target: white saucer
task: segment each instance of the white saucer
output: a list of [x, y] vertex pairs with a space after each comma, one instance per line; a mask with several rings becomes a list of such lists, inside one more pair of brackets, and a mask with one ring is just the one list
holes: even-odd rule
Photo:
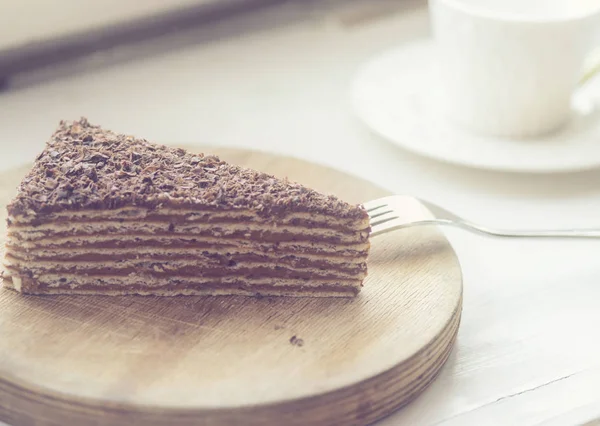
[[373, 59], [360, 70], [353, 85], [353, 104], [358, 115], [371, 130], [403, 148], [437, 160], [472, 167], [505, 171], [539, 173], [580, 171], [600, 167], [600, 85], [598, 79], [580, 90], [573, 99], [573, 116], [569, 124], [557, 133], [542, 137], [526, 139], [495, 138], [476, 135], [448, 121], [438, 109], [436, 84], [433, 75], [434, 50], [432, 42], [428, 40], [404, 46], [385, 53]]

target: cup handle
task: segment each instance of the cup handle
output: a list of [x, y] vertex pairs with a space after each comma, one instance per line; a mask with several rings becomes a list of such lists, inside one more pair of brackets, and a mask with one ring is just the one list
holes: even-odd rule
[[585, 62], [583, 74], [578, 82], [578, 86], [581, 87], [585, 85], [591, 81], [597, 74], [600, 74], [600, 47], [591, 52]]

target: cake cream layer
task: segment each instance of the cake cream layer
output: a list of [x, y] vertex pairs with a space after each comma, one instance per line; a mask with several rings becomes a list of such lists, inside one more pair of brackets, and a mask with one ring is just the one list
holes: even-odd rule
[[360, 286], [362, 279], [324, 278], [307, 279], [299, 278], [277, 277], [264, 276], [256, 278], [244, 276], [200, 277], [172, 274], [168, 276], [156, 276], [150, 273], [144, 273], [124, 275], [87, 275], [76, 273], [49, 273], [32, 277], [16, 273], [9, 269], [5, 270], [4, 277], [16, 280], [30, 279], [38, 285], [53, 287], [67, 284], [73, 287], [82, 285], [97, 286], [124, 287], [141, 283], [148, 288], [160, 287], [166, 285], [186, 285], [192, 287], [199, 287], [209, 285], [231, 287], [238, 287], [249, 289], [264, 285], [275, 286], [294, 286], [308, 288], [317, 288], [325, 285], [348, 286]]
[[317, 240], [338, 243], [354, 243], [367, 240], [369, 235], [367, 230], [360, 231], [344, 232], [321, 228], [309, 228], [297, 226], [275, 224], [231, 223], [227, 224], [213, 223], [175, 224], [168, 222], [132, 222], [106, 221], [104, 222], [93, 222], [67, 223], [44, 225], [44, 230], [37, 227], [23, 227], [19, 228], [9, 227], [9, 236], [14, 237], [22, 241], [32, 241], [58, 237], [89, 235], [142, 235], [146, 234], [155, 235], [192, 235], [228, 238], [253, 239], [263, 241], [278, 241]]
[[[281, 285], [277, 286], [267, 285], [256, 286], [251, 288], [240, 286], [227, 286], [217, 283], [206, 283], [202, 286], [190, 287], [186, 284], [167, 284], [156, 287], [150, 287], [142, 282], [132, 284], [127, 287], [117, 287], [94, 284], [90, 285], [75, 285], [68, 283], [63, 283], [54, 287], [40, 284], [29, 278], [5, 277], [3, 286], [28, 294], [66, 294], [119, 296], [124, 295], [157, 295], [164, 296], [191, 295], [204, 296], [209, 295], [213, 296], [228, 295], [253, 296], [275, 296], [306, 297], [307, 293], [303, 288], [291, 285]], [[357, 281], [354, 286], [346, 286], [330, 284], [309, 289], [311, 297], [352, 297], [359, 293], [361, 283]]]
[[192, 223], [196, 222], [209, 223], [221, 222], [228, 223], [232, 221], [239, 222], [277, 223], [284, 225], [295, 225], [309, 227], [335, 229], [345, 231], [351, 230], [358, 231], [367, 229], [370, 225], [367, 219], [359, 219], [336, 218], [319, 214], [297, 213], [292, 212], [278, 218], [265, 218], [250, 210], [217, 211], [213, 210], [192, 210], [165, 208], [151, 210], [142, 208], [129, 207], [109, 210], [88, 210], [70, 211], [40, 215], [34, 214], [27, 216], [22, 215], [16, 216], [9, 216], [8, 220], [15, 229], [30, 225], [42, 229], [46, 226], [56, 224], [80, 222], [121, 220], [125, 221], [140, 219], [147, 221], [166, 221], [174, 223]]
[[233, 256], [220, 259], [200, 258], [182, 258], [162, 259], [148, 256], [144, 258], [117, 259], [99, 260], [92, 257], [88, 260], [71, 262], [65, 261], [24, 260], [15, 258], [8, 253], [4, 260], [5, 265], [20, 268], [66, 269], [70, 268], [78, 270], [87, 269], [95, 269], [110, 267], [115, 269], [134, 268], [188, 268], [192, 267], [209, 269], [214, 268], [223, 268], [227, 270], [235, 270], [243, 268], [262, 267], [272, 265], [285, 269], [295, 268], [301, 270], [306, 269], [325, 270], [349, 273], [358, 273], [366, 268], [366, 262], [347, 263], [343, 264], [321, 261], [311, 261], [301, 258], [281, 260], [273, 259], [262, 259], [254, 258], [246, 260]]
[[133, 248], [142, 246], [171, 247], [190, 247], [212, 249], [218, 249], [222, 247], [243, 247], [266, 251], [281, 250], [293, 251], [297, 250], [315, 253], [326, 252], [342, 252], [346, 250], [353, 252], [363, 252], [369, 248], [369, 242], [364, 242], [343, 244], [309, 240], [272, 242], [268, 243], [261, 241], [246, 239], [225, 238], [213, 236], [187, 236], [170, 234], [157, 236], [139, 234], [141, 235], [120, 235], [76, 236], [48, 238], [31, 241], [21, 241], [12, 237], [8, 238], [7, 249], [23, 249], [27, 250], [47, 248], [113, 248], [126, 247]]
[[83, 251], [79, 253], [73, 250], [56, 252], [49, 256], [42, 256], [32, 252], [28, 252], [11, 250], [6, 254], [5, 261], [11, 264], [27, 264], [32, 262], [54, 264], [58, 262], [75, 264], [80, 263], [123, 262], [133, 261], [144, 262], [167, 262], [172, 261], [189, 262], [197, 265], [206, 266], [237, 264], [247, 264], [267, 262], [282, 265], [289, 265], [295, 267], [306, 267], [352, 269], [365, 267], [366, 263], [364, 257], [342, 257], [322, 254], [318, 255], [306, 254], [289, 254], [278, 252], [264, 253], [257, 253], [252, 250], [219, 252], [183, 249], [158, 250], [152, 247], [141, 247], [137, 249], [99, 249], [89, 252]]
[[305, 279], [320, 278], [332, 279], [339, 278], [364, 278], [366, 274], [366, 267], [349, 270], [345, 270], [333, 267], [327, 269], [310, 267], [288, 267], [270, 263], [237, 264], [230, 266], [207, 266], [199, 265], [193, 262], [180, 261], [158, 262], [154, 261], [144, 262], [137, 261], [121, 262], [97, 262], [91, 263], [83, 262], [67, 263], [35, 262], [15, 263], [6, 258], [4, 266], [11, 274], [24, 272], [30, 274], [37, 275], [57, 273], [66, 274], [73, 272], [98, 277], [108, 275], [125, 275], [152, 272], [152, 276], [167, 276], [174, 274], [189, 276], [209, 277], [242, 276], [251, 277], [255, 276], [284, 277], [292, 277]]
[[16, 258], [27, 260], [82, 260], [94, 258], [131, 258], [147, 256], [158, 256], [162, 258], [191, 257], [203, 257], [209, 255], [216, 256], [245, 255], [251, 253], [262, 256], [278, 254], [284, 257], [297, 256], [300, 252], [303, 258], [310, 259], [319, 257], [331, 262], [336, 261], [340, 263], [359, 261], [365, 262], [368, 251], [368, 246], [360, 250], [345, 249], [339, 253], [327, 246], [322, 247], [310, 248], [294, 245], [274, 247], [273, 245], [236, 246], [232, 245], [219, 245], [211, 248], [210, 244], [173, 244], [169, 245], [153, 244], [141, 244], [141, 242], [114, 242], [96, 243], [91, 245], [74, 247], [67, 246], [57, 247], [43, 247], [25, 248], [12, 244], [7, 245], [5, 252]]

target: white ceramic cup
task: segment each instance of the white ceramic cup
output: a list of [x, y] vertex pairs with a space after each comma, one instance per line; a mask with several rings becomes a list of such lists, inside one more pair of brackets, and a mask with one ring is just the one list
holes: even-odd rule
[[600, 45], [600, 0], [429, 0], [432, 29], [436, 47], [440, 100], [447, 116], [475, 132], [492, 136], [530, 137], [552, 132], [565, 124], [571, 115], [571, 98], [581, 77], [585, 58], [593, 47]]

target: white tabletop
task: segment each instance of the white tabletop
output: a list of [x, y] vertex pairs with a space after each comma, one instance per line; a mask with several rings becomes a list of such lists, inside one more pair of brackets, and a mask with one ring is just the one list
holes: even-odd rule
[[[278, 152], [322, 163], [360, 176], [397, 193], [412, 194], [434, 201], [471, 219], [493, 226], [512, 228], [600, 227], [600, 172], [541, 176], [515, 175], [463, 169], [415, 157], [371, 135], [353, 116], [349, 101], [349, 85], [358, 66], [378, 51], [428, 35], [426, 9], [409, 6], [395, 14], [391, 9], [375, 19], [364, 20], [352, 10], [305, 13], [300, 21], [286, 22], [287, 12], [237, 21], [178, 36], [179, 48], [147, 57], [148, 46], [127, 51], [131, 60], [110, 65], [105, 54], [85, 66], [82, 72], [71, 74], [55, 70], [61, 77], [37, 82], [0, 94], [0, 170], [31, 160], [38, 153], [59, 120], [87, 116], [91, 122], [160, 142], [209, 144], [242, 147]], [[459, 231], [448, 232], [464, 269], [465, 298], [463, 319], [456, 347], [437, 381], [412, 404], [385, 420], [381, 425], [444, 424], [579, 424], [600, 415], [600, 241], [528, 241], [489, 239]], [[248, 32], [235, 34], [241, 26]]]

